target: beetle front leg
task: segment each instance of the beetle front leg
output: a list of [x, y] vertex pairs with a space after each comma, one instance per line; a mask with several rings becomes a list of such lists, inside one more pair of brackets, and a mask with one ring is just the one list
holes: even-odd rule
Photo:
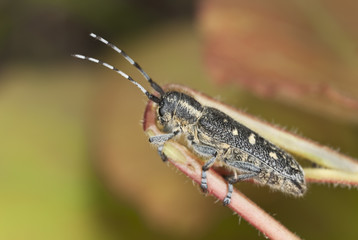
[[158, 153], [161, 158], [163, 162], [167, 162], [168, 161], [167, 157], [164, 153], [163, 151], [164, 145], [159, 145], [157, 149]]
[[192, 146], [196, 152], [205, 157], [210, 156], [211, 156], [211, 159], [205, 163], [202, 167], [201, 184], [201, 189], [205, 192], [206, 192], [208, 187], [207, 182], [206, 170], [207, 172], [212, 166], [215, 162], [217, 156], [217, 152], [215, 148], [209, 146], [197, 144], [193, 144]]
[[163, 152], [163, 150], [165, 142], [171, 139], [180, 133], [178, 132], [180, 131], [174, 131], [173, 133], [165, 134], [154, 136], [149, 138], [149, 142], [154, 144], [157, 145], [158, 145], [157, 151], [163, 162], [165, 162], [167, 161], [167, 157]]

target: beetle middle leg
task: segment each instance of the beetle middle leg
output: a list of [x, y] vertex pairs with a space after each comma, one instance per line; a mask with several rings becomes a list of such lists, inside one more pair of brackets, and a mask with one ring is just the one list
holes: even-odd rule
[[215, 162], [217, 156], [217, 152], [215, 148], [205, 145], [197, 144], [193, 143], [192, 145], [194, 150], [201, 155], [205, 157], [212, 157], [202, 166], [201, 185], [200, 184], [201, 188], [204, 192], [206, 192], [208, 187], [207, 182], [206, 170], [207, 172], [212, 166]]
[[158, 145], [157, 151], [163, 162], [165, 162], [167, 161], [167, 157], [163, 152], [163, 150], [165, 142], [171, 139], [180, 133], [178, 132], [180, 131], [175, 131], [171, 133], [154, 136], [149, 138], [149, 142], [154, 144], [157, 145]]

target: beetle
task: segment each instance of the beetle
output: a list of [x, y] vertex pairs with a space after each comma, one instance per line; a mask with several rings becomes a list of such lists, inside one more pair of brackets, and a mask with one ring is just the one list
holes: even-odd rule
[[168, 159], [163, 152], [164, 143], [183, 135], [189, 148], [198, 155], [206, 160], [202, 168], [200, 189], [207, 191], [208, 187], [206, 172], [217, 162], [221, 162], [223, 166], [227, 167], [232, 174], [226, 178], [228, 183], [228, 190], [223, 202], [224, 206], [230, 204], [234, 184], [240, 181], [252, 179], [258, 183], [297, 197], [303, 196], [306, 190], [306, 186], [303, 169], [291, 155], [250, 129], [219, 110], [214, 108], [202, 105], [193, 97], [178, 91], [164, 91], [160, 85], [153, 81], [140, 65], [131, 58], [122, 50], [98, 35], [91, 32], [90, 36], [110, 47], [121, 55], [131, 64], [138, 69], [154, 90], [158, 93], [159, 97], [152, 94], [131, 77], [113, 66], [107, 63], [91, 57], [76, 54], [72, 55], [77, 58], [91, 61], [115, 71], [138, 87], [150, 100], [157, 104], [156, 113], [158, 122], [166, 133], [148, 138], [149, 142], [157, 146], [158, 153], [164, 162]]

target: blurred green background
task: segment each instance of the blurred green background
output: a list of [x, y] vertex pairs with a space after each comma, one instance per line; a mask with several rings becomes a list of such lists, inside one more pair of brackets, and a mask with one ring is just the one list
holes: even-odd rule
[[[219, 239], [251, 239], [264, 238], [260, 233], [211, 197], [204, 197], [197, 186], [171, 166], [162, 163], [154, 148], [150, 146], [142, 130], [141, 124], [146, 98], [140, 91], [115, 73], [95, 64], [71, 58], [70, 54], [79, 53], [101, 59], [116, 66], [149, 88], [137, 71], [120, 56], [104, 45], [91, 39], [87, 34], [94, 32], [113, 42], [141, 64], [147, 73], [160, 84], [179, 83], [192, 87], [263, 118], [291, 129], [297, 129], [305, 136], [357, 157], [358, 126], [356, 122], [337, 121], [304, 109], [296, 108], [281, 101], [262, 99], [239, 87], [214, 84], [205, 67], [203, 59], [202, 39], [196, 17], [198, 2], [187, 0], [183, 1], [105, 0], [71, 1], [67, 0], [49, 1], [38, 0], [20, 1], [2, 0], [0, 7], [0, 239]], [[241, 183], [238, 187], [250, 198], [294, 232], [306, 239], [356, 239], [358, 235], [358, 190], [315, 184], [310, 184], [308, 194], [302, 199], [295, 199], [249, 183]]]

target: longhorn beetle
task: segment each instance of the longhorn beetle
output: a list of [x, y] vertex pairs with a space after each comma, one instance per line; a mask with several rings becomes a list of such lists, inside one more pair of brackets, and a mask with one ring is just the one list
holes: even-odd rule
[[227, 177], [228, 191], [223, 201], [224, 205], [230, 204], [234, 183], [244, 180], [253, 179], [260, 184], [269, 186], [295, 196], [301, 196], [306, 192], [306, 187], [303, 170], [291, 155], [265, 139], [255, 132], [236, 121], [226, 114], [215, 108], [204, 106], [192, 97], [182, 92], [172, 91], [165, 92], [158, 84], [154, 82], [144, 70], [131, 58], [123, 51], [103, 38], [92, 33], [89, 35], [110, 47], [121, 55], [130, 63], [137, 68], [155, 91], [159, 93], [160, 97], [153, 95], [128, 75], [113, 66], [94, 58], [73, 54], [74, 57], [97, 63], [115, 71], [134, 84], [152, 101], [158, 105], [156, 110], [158, 122], [163, 128], [164, 134], [150, 137], [149, 142], [158, 146], [158, 152], [163, 161], [167, 160], [163, 150], [164, 144], [169, 140], [184, 134], [188, 145], [195, 153], [207, 160], [202, 167], [201, 182], [202, 191], [206, 191], [208, 187], [206, 173], [216, 161], [220, 161], [232, 172], [232, 176]]

